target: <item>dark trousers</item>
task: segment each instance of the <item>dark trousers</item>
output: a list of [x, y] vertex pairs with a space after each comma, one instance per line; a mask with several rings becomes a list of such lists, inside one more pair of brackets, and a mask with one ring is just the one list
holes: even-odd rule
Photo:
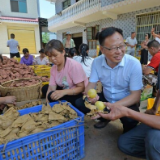
[[154, 129], [144, 124], [143, 124], [138, 125], [138, 126], [126, 133], [121, 135], [119, 138], [118, 142], [118, 146], [121, 151], [128, 155], [149, 160], [160, 160], [160, 142], [159, 144], [160, 136], [160, 130]]
[[140, 60], [141, 64], [146, 65], [148, 64], [148, 50], [144, 49], [142, 50], [141, 51], [141, 59]]
[[10, 53], [10, 58], [12, 58], [16, 56], [17, 58], [21, 58], [20, 57], [19, 51], [18, 53]]
[[[120, 119], [123, 125], [124, 133], [130, 130], [136, 126], [137, 126], [137, 125], [139, 122], [130, 118], [126, 117], [124, 117]], [[89, 110], [91, 109], [86, 108], [84, 102], [83, 98], [82, 97], [76, 101], [76, 105], [75, 105], [78, 110], [79, 110], [85, 114], [86, 114], [91, 111]], [[135, 104], [129, 107], [127, 107], [131, 109], [139, 112], [139, 104]], [[99, 101], [106, 102], [107, 102], [107, 101], [104, 96], [103, 93], [98, 94], [99, 96]], [[100, 118], [101, 121], [110, 121], [105, 119], [101, 118]]]
[[[81, 92], [80, 94], [76, 95], [67, 95], [59, 99], [60, 100], [65, 100], [69, 102], [75, 107], [77, 106], [75, 106], [76, 104], [75, 103], [77, 99], [81, 98], [83, 96]], [[46, 95], [49, 85], [46, 85], [42, 87], [42, 92], [45, 97], [46, 97]], [[53, 91], [49, 93], [47, 99], [48, 97], [49, 102], [54, 102], [56, 101], [51, 99], [51, 94], [55, 91]], [[55, 90], [63, 90], [62, 87], [57, 86], [57, 89]]]

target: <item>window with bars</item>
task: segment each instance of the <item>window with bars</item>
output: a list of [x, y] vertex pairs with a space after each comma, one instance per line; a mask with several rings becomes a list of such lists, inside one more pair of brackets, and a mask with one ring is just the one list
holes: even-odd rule
[[89, 49], [96, 49], [97, 45], [97, 40], [95, 39], [96, 35], [99, 31], [99, 25], [97, 25], [93, 27], [87, 27], [87, 39], [89, 47]]
[[[159, 33], [160, 31], [160, 12], [154, 12], [152, 13], [140, 15], [137, 15], [136, 17], [137, 33], [137, 38], [138, 44], [142, 44], [141, 43], [145, 38], [145, 34], [147, 33], [151, 33], [151, 29], [154, 28], [155, 28], [155, 33]], [[151, 38], [153, 38], [152, 36]]]
[[26, 0], [10, 0], [11, 7], [11, 11], [14, 12], [28, 13], [27, 12], [27, 7]]
[[66, 1], [62, 2], [63, 10], [69, 7], [70, 5], [71, 7], [71, 0], [64, 0]]

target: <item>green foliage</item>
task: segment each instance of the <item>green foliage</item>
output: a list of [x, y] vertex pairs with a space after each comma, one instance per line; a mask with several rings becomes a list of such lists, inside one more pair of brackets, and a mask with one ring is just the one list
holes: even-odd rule
[[49, 41], [49, 33], [45, 32], [46, 33], [42, 33], [42, 42], [44, 43], [48, 43]]

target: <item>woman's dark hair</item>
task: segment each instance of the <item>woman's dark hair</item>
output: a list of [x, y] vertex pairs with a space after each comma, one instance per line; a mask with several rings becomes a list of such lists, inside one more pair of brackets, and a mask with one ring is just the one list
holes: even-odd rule
[[88, 55], [87, 50], [88, 52], [89, 48], [87, 44], [84, 44], [82, 43], [79, 48], [80, 54], [82, 57], [81, 63], [82, 61], [86, 66], [85, 61], [86, 60], [84, 59], [89, 58]]
[[146, 33], [145, 35], [148, 35], [148, 40], [151, 36], [151, 34], [150, 33]]
[[26, 48], [24, 48], [23, 51], [24, 54], [29, 53], [29, 50]]
[[39, 53], [44, 53], [44, 49], [40, 49]]
[[0, 61], [3, 62], [3, 58], [1, 54], [0, 55]]
[[78, 53], [77, 52], [75, 48], [70, 48], [69, 51], [69, 56], [71, 57], [75, 56], [73, 55]]
[[45, 49], [45, 53], [48, 52], [50, 52], [51, 53], [53, 49], [54, 49], [62, 53], [63, 53], [64, 47], [61, 41], [54, 39], [50, 41], [46, 44]]
[[100, 31], [99, 38], [99, 42], [102, 47], [104, 44], [105, 39], [110, 36], [111, 36], [116, 32], [117, 32], [123, 36], [123, 31], [121, 29], [113, 27], [109, 27], [105, 29], [101, 32]]

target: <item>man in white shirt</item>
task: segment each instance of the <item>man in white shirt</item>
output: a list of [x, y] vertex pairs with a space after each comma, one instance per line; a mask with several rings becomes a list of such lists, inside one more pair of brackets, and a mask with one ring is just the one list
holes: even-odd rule
[[16, 56], [16, 57], [20, 58], [20, 54], [19, 53], [20, 47], [18, 43], [19, 42], [14, 39], [16, 37], [14, 36], [16, 35], [12, 34], [10, 35], [11, 39], [7, 41], [7, 47], [9, 47], [10, 51], [10, 58], [12, 58]]
[[[104, 54], [94, 59], [92, 66], [92, 68], [88, 86], [85, 89], [85, 93], [87, 96], [88, 91], [95, 88], [98, 81], [102, 82], [103, 89], [102, 93], [98, 94], [97, 98], [89, 99], [89, 100], [93, 105], [97, 101], [108, 102], [116, 104], [123, 105], [135, 111], [139, 111], [139, 105], [142, 86], [143, 86], [142, 81], [142, 71], [140, 62], [135, 58], [129, 55], [125, 54], [126, 49], [126, 45], [124, 43], [123, 34], [122, 30], [114, 27], [108, 27], [100, 33], [99, 38], [100, 45], [101, 51]], [[124, 133], [130, 130], [136, 126], [139, 122], [132, 119], [125, 118], [121, 120], [124, 129]], [[85, 106], [83, 98], [79, 98], [81, 99], [76, 100], [76, 108], [85, 114], [91, 111]], [[109, 122], [109, 121], [102, 119], [99, 120], [101, 121], [94, 125], [95, 128], [104, 128]]]
[[128, 37], [126, 40], [127, 50], [127, 54], [134, 56], [135, 52], [135, 48], [137, 44], [136, 34], [137, 33], [133, 32], [131, 33], [131, 37]]

